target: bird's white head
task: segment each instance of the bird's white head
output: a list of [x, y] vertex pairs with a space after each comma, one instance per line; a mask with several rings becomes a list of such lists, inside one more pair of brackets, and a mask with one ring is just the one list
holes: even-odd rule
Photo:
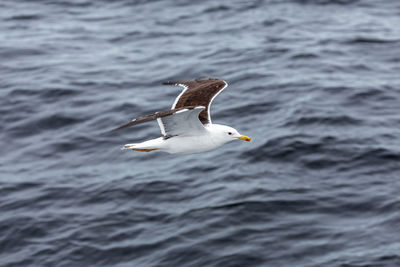
[[211, 126], [210, 124], [209, 131], [211, 132], [215, 139], [219, 139], [217, 140], [222, 143], [226, 143], [237, 139], [247, 141], [247, 142], [251, 141], [251, 138], [247, 136], [243, 135], [242, 135], [235, 129], [229, 126], [216, 124], [212, 124]]

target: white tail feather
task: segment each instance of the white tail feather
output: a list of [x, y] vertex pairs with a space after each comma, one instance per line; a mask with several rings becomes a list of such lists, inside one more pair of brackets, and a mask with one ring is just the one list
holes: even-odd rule
[[139, 143], [125, 144], [121, 149], [121, 150], [138, 149], [147, 149], [156, 150], [160, 148], [160, 146], [163, 142], [163, 138], [156, 138], [158, 139], [154, 139]]

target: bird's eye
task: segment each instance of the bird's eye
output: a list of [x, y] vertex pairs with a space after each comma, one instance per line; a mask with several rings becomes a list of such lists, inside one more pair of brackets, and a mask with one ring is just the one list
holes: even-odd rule
[[228, 132], [228, 135], [232, 135], [232, 132]]

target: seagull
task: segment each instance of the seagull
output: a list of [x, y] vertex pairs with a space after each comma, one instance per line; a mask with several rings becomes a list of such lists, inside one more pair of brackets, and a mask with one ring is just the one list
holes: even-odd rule
[[231, 141], [238, 140], [251, 141], [250, 137], [241, 134], [235, 129], [229, 126], [212, 123], [210, 115], [210, 106], [215, 97], [225, 89], [228, 85], [226, 81], [220, 79], [210, 78], [186, 80], [162, 83], [165, 85], [172, 85], [184, 87], [182, 91], [175, 100], [170, 110], [161, 111], [153, 114], [137, 118], [111, 131], [112, 132], [138, 124], [153, 120], [157, 120], [162, 134], [159, 138], [153, 139], [139, 143], [126, 144], [120, 149], [145, 152], [156, 151], [166, 152], [172, 154], [190, 154], [206, 152], [213, 150]]

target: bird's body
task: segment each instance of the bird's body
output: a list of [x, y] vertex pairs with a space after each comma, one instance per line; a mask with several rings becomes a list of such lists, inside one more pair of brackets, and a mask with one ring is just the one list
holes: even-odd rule
[[131, 149], [139, 151], [148, 152], [155, 150], [167, 152], [171, 154], [189, 154], [200, 153], [210, 151], [215, 149], [221, 146], [226, 143], [226, 139], [220, 136], [219, 129], [229, 126], [220, 125], [216, 124], [211, 124], [213, 125], [205, 126], [206, 131], [204, 133], [192, 135], [185, 135], [178, 137], [180, 138], [172, 137], [168, 138], [162, 137], [135, 144], [126, 144], [122, 149]]
[[212, 124], [210, 116], [210, 105], [213, 99], [227, 86], [227, 82], [217, 79], [195, 79], [197, 80], [182, 81], [167, 83], [169, 85], [179, 85], [184, 87], [183, 91], [176, 99], [171, 109], [135, 119], [128, 123], [117, 128], [114, 131], [140, 123], [156, 119], [161, 129], [162, 137], [135, 144], [126, 144], [122, 149], [130, 149], [144, 152], [157, 151], [161, 151], [173, 154], [186, 154], [199, 153], [213, 150], [228, 142], [238, 139], [250, 141], [249, 137], [240, 134], [233, 128], [228, 126], [217, 124]]

